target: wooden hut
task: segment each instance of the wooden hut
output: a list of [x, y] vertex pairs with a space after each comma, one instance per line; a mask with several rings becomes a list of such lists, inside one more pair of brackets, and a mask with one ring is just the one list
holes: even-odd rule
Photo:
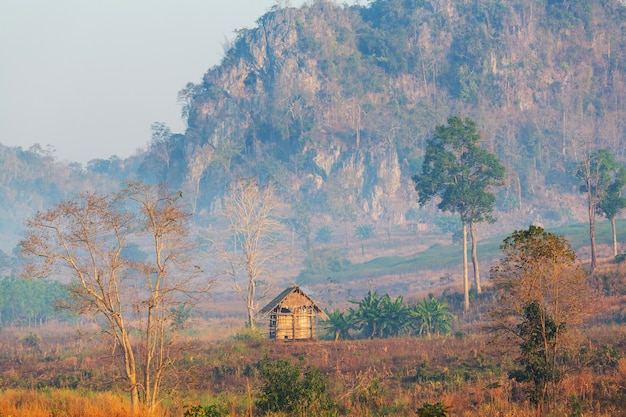
[[280, 340], [303, 340], [315, 338], [314, 327], [315, 317], [317, 316], [328, 321], [328, 317], [322, 309], [298, 286], [291, 286], [285, 290], [262, 309], [258, 312], [263, 317], [269, 316], [270, 331], [269, 334], [270, 338]]

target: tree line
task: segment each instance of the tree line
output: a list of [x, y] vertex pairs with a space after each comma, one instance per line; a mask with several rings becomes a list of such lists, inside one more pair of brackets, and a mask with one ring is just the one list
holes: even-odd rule
[[59, 282], [37, 279], [22, 279], [14, 277], [5, 277], [0, 279], [0, 324], [7, 326], [40, 326], [47, 322], [54, 320], [69, 320], [72, 316], [69, 310], [58, 309], [59, 303], [63, 302], [69, 295], [67, 287]]

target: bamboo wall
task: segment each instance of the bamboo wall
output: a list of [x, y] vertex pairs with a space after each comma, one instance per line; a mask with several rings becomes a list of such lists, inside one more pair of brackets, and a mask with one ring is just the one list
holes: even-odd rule
[[309, 299], [297, 293], [293, 293], [288, 295], [272, 313], [270, 317], [270, 336], [279, 340], [287, 340], [310, 339], [314, 337], [314, 323], [315, 313], [312, 305]]

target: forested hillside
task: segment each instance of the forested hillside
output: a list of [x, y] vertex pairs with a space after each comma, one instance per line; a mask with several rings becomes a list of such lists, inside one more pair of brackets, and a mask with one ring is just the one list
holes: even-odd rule
[[321, 224], [336, 222], [382, 222], [386, 225], [400, 225], [410, 217], [432, 223], [437, 212], [433, 207], [418, 208], [410, 177], [420, 169], [426, 138], [452, 114], [476, 119], [484, 140], [483, 146], [498, 156], [508, 170], [505, 185], [497, 191], [496, 217], [510, 219], [505, 231], [535, 221], [546, 225], [585, 220], [580, 196], [575, 171], [584, 156], [599, 148], [608, 148], [622, 163], [626, 157], [625, 124], [626, 7], [618, 0], [375, 0], [366, 5], [344, 6], [329, 1], [317, 0], [299, 8], [276, 8], [259, 18], [256, 28], [241, 30], [219, 65], [209, 69], [199, 84], [188, 84], [179, 94], [188, 129], [177, 134], [161, 123], [153, 125], [153, 137], [145, 153], [125, 161], [114, 158], [93, 161], [84, 169], [58, 163], [44, 153], [1, 148], [3, 198], [3, 233], [15, 233], [25, 215], [81, 189], [109, 187], [128, 178], [167, 183], [190, 200], [197, 221], [208, 222], [229, 186], [238, 176], [256, 176], [263, 182], [272, 179], [303, 221], [314, 217]]
[[[127, 172], [122, 168], [126, 163], [130, 163], [132, 158], [125, 162], [114, 158], [105, 162], [117, 164], [117, 169], [106, 174], [98, 173], [97, 166], [105, 161], [92, 161], [85, 170], [79, 163], [68, 164], [57, 161], [53, 149], [36, 145], [26, 150], [19, 148], [11, 148], [0, 145], [0, 210], [2, 214], [0, 221], [0, 251], [11, 253], [23, 230], [23, 224], [26, 218], [64, 199], [68, 199], [78, 192], [93, 190], [108, 192], [118, 187], [118, 182]], [[2, 272], [7, 267], [7, 263], [3, 261]]]
[[[233, 177], [253, 175], [275, 180], [292, 200], [301, 202], [311, 211], [325, 213], [336, 219], [346, 217], [401, 223], [415, 197], [409, 179], [420, 167], [425, 139], [451, 115], [469, 116], [478, 122], [486, 146], [507, 165], [507, 181], [497, 197], [499, 211], [516, 211], [516, 218], [547, 223], [571, 221], [574, 209], [567, 196], [577, 195], [575, 170], [583, 155], [604, 146], [624, 160], [624, 96], [626, 88], [624, 74], [626, 8], [617, 0], [570, 1], [566, 0], [456, 0], [376, 0], [365, 6], [343, 7], [327, 1], [315, 1], [301, 8], [275, 9], [259, 19], [257, 28], [241, 31], [220, 65], [209, 70], [200, 85], [187, 85], [180, 95], [189, 128], [184, 135], [157, 135], [146, 158], [151, 176], [187, 189], [197, 203], [196, 211], [213, 208]], [[428, 213], [418, 214], [429, 221]]]

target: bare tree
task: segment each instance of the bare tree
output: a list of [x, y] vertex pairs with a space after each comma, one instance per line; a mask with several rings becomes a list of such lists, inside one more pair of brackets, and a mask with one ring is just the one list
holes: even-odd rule
[[214, 147], [208, 143], [204, 145], [197, 147], [190, 158], [189, 162], [189, 166], [185, 187], [187, 189], [191, 192], [192, 196], [191, 205], [192, 203], [192, 214], [197, 215], [197, 202], [200, 195], [200, 183], [205, 172], [211, 164], [214, 152]]
[[149, 146], [149, 151], [162, 161], [168, 171], [170, 167], [172, 148], [171, 138], [172, 140], [172, 133], [169, 127], [164, 123], [160, 122], [156, 122], [151, 125], [151, 140]]
[[222, 247], [220, 250], [228, 265], [228, 271], [236, 291], [245, 300], [247, 311], [247, 323], [252, 329], [255, 325], [255, 317], [259, 295], [257, 290], [260, 278], [267, 273], [269, 264], [283, 254], [282, 247], [280, 243], [280, 233], [285, 229], [281, 220], [285, 205], [277, 194], [274, 186], [271, 182], [265, 186], [260, 186], [256, 179], [241, 178], [231, 185], [229, 193], [224, 202], [223, 215], [228, 219], [232, 248]]
[[[194, 247], [188, 236], [187, 222], [189, 215], [179, 194], [171, 195], [163, 189], [134, 183], [124, 190], [113, 195], [85, 193], [37, 214], [27, 222], [26, 238], [20, 242], [24, 254], [36, 256], [27, 271], [34, 276], [48, 276], [58, 274], [71, 278], [69, 307], [91, 318], [98, 326], [99, 332], [107, 337], [116, 349], [121, 351], [120, 363], [123, 367], [133, 406], [136, 410], [143, 404], [152, 410], [158, 403], [161, 384], [166, 371], [172, 365], [171, 352], [176, 332], [175, 307], [190, 302], [204, 289], [194, 283], [200, 268], [190, 264], [189, 257]], [[142, 249], [133, 251], [134, 246]]]

